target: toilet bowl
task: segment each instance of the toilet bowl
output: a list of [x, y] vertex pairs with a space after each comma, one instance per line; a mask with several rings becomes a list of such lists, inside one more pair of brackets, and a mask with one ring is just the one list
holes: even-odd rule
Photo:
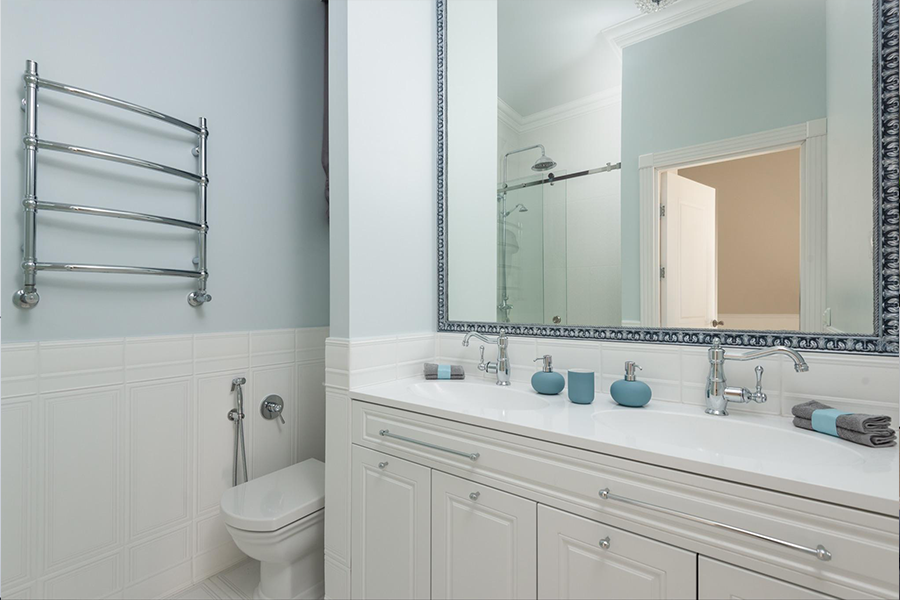
[[260, 582], [253, 595], [253, 599], [320, 598], [324, 596], [324, 464], [316, 459], [309, 459], [299, 463], [231, 488], [224, 493], [220, 504], [227, 529], [238, 547], [250, 557], [260, 561]]

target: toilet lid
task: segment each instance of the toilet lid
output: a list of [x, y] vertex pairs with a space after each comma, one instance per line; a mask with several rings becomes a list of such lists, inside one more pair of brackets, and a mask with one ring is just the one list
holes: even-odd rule
[[309, 459], [228, 489], [223, 495], [221, 501], [221, 509], [228, 525], [243, 530], [264, 532], [279, 529], [324, 508], [325, 467], [323, 463], [315, 459]]

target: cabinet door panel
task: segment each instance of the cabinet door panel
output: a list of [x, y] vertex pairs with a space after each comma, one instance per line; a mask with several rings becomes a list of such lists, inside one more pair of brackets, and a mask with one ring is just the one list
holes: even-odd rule
[[431, 469], [354, 445], [352, 449], [352, 594], [354, 598], [428, 598], [430, 594], [430, 551]]
[[536, 598], [536, 503], [474, 482], [434, 471], [432, 481], [432, 595], [434, 599], [456, 598], [506, 599]]
[[[631, 599], [696, 598], [696, 554], [603, 524], [540, 505], [538, 509], [538, 544], [539, 598]], [[600, 542], [608, 538], [608, 547], [602, 547]]]
[[732, 565], [701, 556], [698, 565], [699, 580], [698, 597], [703, 600], [715, 600], [723, 598], [736, 599], [808, 600], [817, 599], [833, 599], [833, 597]]

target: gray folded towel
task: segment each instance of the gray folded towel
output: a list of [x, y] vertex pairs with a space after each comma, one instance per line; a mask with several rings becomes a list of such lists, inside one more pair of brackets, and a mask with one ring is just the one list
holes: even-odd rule
[[[896, 432], [887, 428], [875, 430], [863, 433], [838, 426], [836, 430], [840, 438], [848, 441], [867, 446], [874, 447], [888, 447], [896, 445]], [[796, 427], [814, 431], [811, 419], [807, 419], [795, 416], [792, 423]], [[839, 424], [841, 417], [838, 417]]]
[[[890, 416], [882, 415], [874, 415], [859, 413], [852, 413], [838, 416], [836, 420], [837, 427], [860, 433], [869, 433], [879, 430], [890, 430], [891, 426], [891, 420]], [[805, 403], [797, 404], [791, 408], [793, 416], [803, 419], [812, 420], [812, 413], [817, 410], [828, 409], [833, 408], [814, 400]]]
[[[435, 380], [439, 379], [439, 365], [434, 363], [424, 363], [424, 375], [426, 380]], [[450, 373], [449, 380], [461, 380], [465, 379], [465, 371], [463, 366], [459, 365], [449, 365], [450, 369]]]

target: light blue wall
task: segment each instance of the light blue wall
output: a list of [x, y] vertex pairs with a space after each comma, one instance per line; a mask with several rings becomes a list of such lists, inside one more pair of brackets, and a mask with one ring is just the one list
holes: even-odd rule
[[356, 339], [433, 332], [436, 328], [436, 45], [435, 4], [427, 0], [331, 0], [329, 85], [334, 94], [330, 106], [330, 135], [333, 163], [331, 177], [334, 207], [332, 215], [332, 323], [331, 336]]
[[623, 49], [622, 199], [622, 244], [623, 320], [640, 320], [638, 162], [639, 156], [800, 123], [825, 116], [825, 21], [824, 0], [757, 0]]
[[[0, 92], [2, 197], [2, 269], [2, 342], [132, 336], [328, 325], [328, 234], [320, 160], [323, 96], [324, 4], [317, 1], [272, 0], [128, 1], [71, 0], [66, 2], [3, 0]], [[22, 131], [22, 73], [26, 59], [37, 60], [42, 76], [130, 100], [193, 122], [202, 114], [209, 121], [209, 259], [211, 303], [199, 310], [189, 307], [185, 299], [193, 281], [129, 276], [39, 273], [40, 306], [28, 312], [12, 307], [11, 296], [21, 285]], [[39, 161], [38, 194], [41, 199], [121, 208], [195, 219], [197, 194], [191, 184], [126, 167], [42, 151]], [[186, 232], [124, 222], [45, 213], [39, 216], [38, 259], [192, 268], [196, 236]], [[40, 93], [39, 136], [142, 157], [186, 169], [195, 169], [191, 135], [122, 111], [49, 92]]]

